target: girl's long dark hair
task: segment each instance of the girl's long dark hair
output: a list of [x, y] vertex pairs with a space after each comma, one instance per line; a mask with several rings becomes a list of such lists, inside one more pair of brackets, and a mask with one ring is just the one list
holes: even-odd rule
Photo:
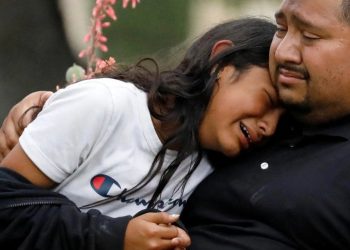
[[[161, 121], [162, 124], [171, 126], [176, 123], [176, 128], [166, 140], [156, 156], [147, 175], [133, 188], [123, 193], [123, 195], [131, 194], [143, 188], [161, 171], [167, 149], [175, 145], [179, 145], [176, 157], [162, 172], [160, 181], [148, 206], [153, 207], [157, 205], [157, 200], [161, 195], [162, 191], [183, 160], [193, 154], [190, 167], [182, 170], [187, 172], [184, 179], [178, 184], [173, 192], [180, 190], [182, 195], [188, 180], [202, 159], [203, 151], [199, 143], [199, 126], [207, 107], [215, 85], [217, 72], [226, 65], [233, 65], [240, 73], [252, 66], [268, 67], [269, 48], [276, 28], [270, 21], [259, 18], [244, 18], [223, 23], [214, 27], [192, 44], [179, 64], [172, 70], [158, 72], [158, 64], [153, 59], [144, 59], [133, 66], [119, 67], [114, 70], [109, 70], [101, 76], [108, 77], [130, 82], [147, 93], [148, 97], [148, 106], [152, 116]], [[233, 42], [234, 46], [215, 57], [210, 59], [211, 52], [214, 45], [218, 40], [229, 40]], [[120, 195], [82, 207], [87, 208], [121, 198]], [[148, 62], [153, 63], [153, 68], [147, 67]]]

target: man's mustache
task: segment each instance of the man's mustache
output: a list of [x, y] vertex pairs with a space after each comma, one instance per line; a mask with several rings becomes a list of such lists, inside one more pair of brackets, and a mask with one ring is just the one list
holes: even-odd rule
[[306, 78], [306, 80], [310, 78], [310, 76], [307, 70], [303, 67], [298, 65], [292, 64], [278, 64], [276, 68], [277, 68], [277, 72], [281, 72], [279, 71], [282, 69], [297, 73], [302, 75], [305, 80]]

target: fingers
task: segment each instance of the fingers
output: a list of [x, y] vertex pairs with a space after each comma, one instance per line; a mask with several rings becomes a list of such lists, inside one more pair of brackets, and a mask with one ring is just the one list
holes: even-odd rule
[[158, 225], [151, 220], [155, 217], [149, 214], [143, 214], [129, 221], [126, 231], [125, 236], [124, 250], [139, 250], [158, 249], [170, 249], [171, 245], [171, 239], [177, 236], [177, 229], [174, 227], [169, 227], [164, 224]]
[[12, 118], [14, 117], [6, 117], [1, 128], [1, 130], [3, 137], [4, 141], [3, 143], [10, 149], [11, 149], [17, 144], [19, 136], [20, 136], [23, 130], [19, 127], [19, 124]]
[[6, 156], [13, 147], [17, 144], [19, 136], [20, 135], [17, 130], [17, 126], [10, 117], [7, 117], [4, 121], [0, 130], [0, 150], [1, 160]]
[[172, 223], [179, 219], [179, 215], [173, 215], [164, 212], [160, 212], [156, 213], [147, 213], [139, 216], [139, 219], [140, 218], [152, 224], [154, 226], [147, 229], [154, 230], [154, 232], [148, 232], [152, 235], [154, 234], [163, 239], [171, 239], [177, 236], [178, 232], [177, 227], [173, 226]]
[[11, 110], [9, 114], [14, 122], [18, 124], [17, 129], [17, 133], [22, 133], [23, 129], [34, 119], [36, 115], [42, 108], [47, 100], [53, 93], [54, 92], [48, 91], [38, 91], [32, 93], [27, 96], [20, 102], [18, 104], [14, 106], [13, 111]]
[[37, 105], [42, 106], [43, 106], [51, 95], [54, 93], [50, 91], [39, 91], [40, 99], [39, 104]]
[[[186, 232], [182, 229], [178, 227], [173, 226], [172, 223], [176, 222], [179, 218], [179, 215], [175, 214], [169, 214], [164, 212], [160, 212], [158, 213], [150, 213], [144, 214], [144, 218], [149, 221], [159, 225], [163, 225], [163, 229], [160, 229], [160, 233], [161, 233], [163, 238], [170, 239], [172, 238], [172, 242], [173, 246], [179, 246], [183, 248], [185, 248], [189, 246], [191, 242], [190, 238]], [[174, 231], [176, 228], [176, 232]]]
[[14, 106], [12, 108], [3, 123], [2, 128], [12, 144], [16, 144], [17, 140], [16, 139], [23, 131], [23, 130], [32, 120], [32, 116], [35, 111], [32, 107], [42, 107], [50, 96], [53, 94], [49, 91], [38, 91], [32, 93], [28, 95], [24, 98], [18, 103]]
[[165, 225], [174, 223], [175, 222], [179, 219], [179, 215], [177, 214], [169, 214], [165, 212], [159, 212], [157, 213], [147, 213], [143, 215], [141, 215], [145, 220], [158, 224], [165, 224]]
[[125, 239], [125, 250], [133, 249], [134, 250], [138, 249], [142, 250], [153, 249], [165, 250], [178, 248], [183, 249], [190, 245], [190, 239], [184, 230], [183, 230], [171, 224], [180, 217], [177, 215], [172, 215], [162, 212], [158, 213], [147, 213], [139, 216], [135, 218], [130, 221], [127, 227]]
[[13, 107], [10, 111], [8, 115], [3, 122], [0, 131], [0, 160], [2, 160], [8, 153], [18, 142], [19, 136], [22, 134], [23, 130], [32, 120], [33, 114], [39, 109], [29, 109], [32, 107], [42, 107], [50, 96], [52, 95], [52, 91], [38, 91], [30, 94], [23, 99]]
[[0, 160], [1, 162], [6, 155], [7, 155], [10, 150], [10, 149], [7, 144], [7, 141], [6, 136], [3, 131], [3, 130], [0, 129]]
[[177, 226], [178, 235], [177, 237], [172, 239], [173, 246], [177, 248], [175, 249], [184, 249], [190, 246], [191, 242], [191, 240], [188, 234], [182, 229], [178, 227]]

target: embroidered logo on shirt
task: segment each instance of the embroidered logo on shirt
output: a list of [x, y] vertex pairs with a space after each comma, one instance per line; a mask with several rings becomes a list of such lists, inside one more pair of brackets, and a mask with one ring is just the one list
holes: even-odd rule
[[[132, 204], [139, 206], [147, 207], [150, 201], [145, 199], [141, 197], [132, 197], [125, 195], [126, 189], [122, 190], [122, 189], [119, 183], [111, 177], [107, 175], [102, 174], [98, 174], [93, 177], [90, 181], [91, 186], [96, 193], [104, 197], [112, 197], [117, 195], [121, 196], [117, 200], [123, 203]], [[182, 208], [186, 202], [186, 200], [181, 198], [174, 199], [173, 197], [169, 199], [160, 199], [155, 202], [154, 208], [161, 209], [170, 209], [177, 206]]]
[[115, 195], [120, 192], [121, 187], [118, 182], [109, 176], [102, 174], [98, 174], [91, 179], [90, 183], [93, 189], [100, 195], [104, 197], [111, 197]]

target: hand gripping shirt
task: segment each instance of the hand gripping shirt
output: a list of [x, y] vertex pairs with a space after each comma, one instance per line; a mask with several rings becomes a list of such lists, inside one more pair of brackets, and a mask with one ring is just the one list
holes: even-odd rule
[[[55, 190], [71, 199], [78, 207], [120, 194], [125, 189], [131, 189], [147, 174], [156, 154], [162, 145], [155, 131], [147, 105], [147, 95], [132, 84], [112, 79], [103, 78], [84, 81], [71, 85], [57, 92], [48, 100], [40, 114], [25, 130], [20, 139], [20, 144], [27, 155], [44, 174], [59, 184]], [[178, 214], [193, 190], [212, 170], [205, 157], [187, 183], [182, 198], [179, 190], [174, 193], [179, 182], [186, 174], [191, 160], [190, 155], [179, 167], [163, 191], [156, 208]], [[161, 174], [157, 174], [149, 184], [139, 191], [130, 195], [122, 195], [120, 199], [95, 207], [105, 214], [114, 217], [119, 216], [132, 215], [142, 209], [146, 208], [159, 181]], [[165, 166], [173, 160], [176, 152], [169, 150], [165, 158]]]

